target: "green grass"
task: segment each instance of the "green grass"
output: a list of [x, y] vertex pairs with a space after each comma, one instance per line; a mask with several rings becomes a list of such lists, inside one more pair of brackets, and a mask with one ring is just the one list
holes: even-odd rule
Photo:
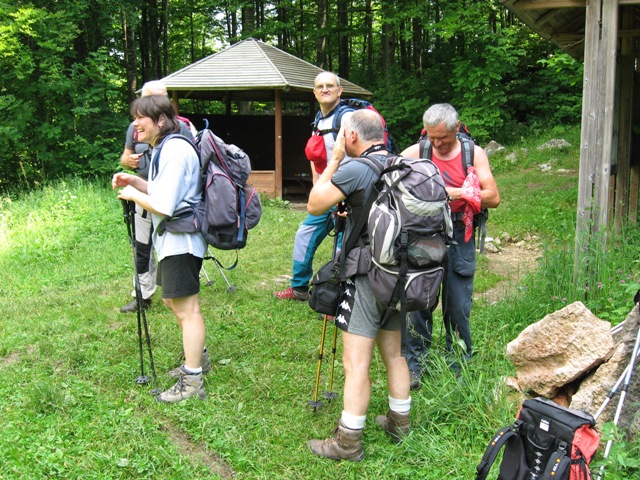
[[[567, 303], [580, 298], [598, 315], [623, 319], [630, 307], [630, 285], [637, 281], [638, 236], [633, 231], [607, 253], [593, 256], [608, 294], [571, 286], [571, 261], [577, 189], [578, 129], [569, 129], [564, 135], [574, 146], [562, 152], [541, 154], [534, 146], [563, 133], [556, 131], [508, 149], [506, 154], [526, 146], [529, 153], [515, 166], [503, 154], [492, 158], [503, 201], [488, 221], [489, 236], [537, 234], [547, 251], [539, 271], [497, 305], [476, 302], [471, 323], [478, 354], [459, 379], [449, 371], [443, 359], [444, 339], [437, 319], [428, 380], [420, 391], [413, 393], [412, 433], [401, 446], [394, 446], [375, 425], [374, 416], [386, 410], [386, 385], [382, 363], [377, 355], [372, 366], [373, 394], [364, 436], [366, 458], [362, 463], [334, 462], [314, 457], [304, 448], [307, 439], [327, 437], [341, 412], [340, 397], [313, 412], [307, 405], [313, 394], [322, 323], [306, 304], [276, 301], [271, 293], [288, 285], [294, 234], [305, 215], [281, 202], [266, 202], [261, 224], [250, 233], [248, 247], [239, 252], [239, 267], [225, 274], [238, 289], [231, 294], [212, 262], [204, 265], [214, 284], [201, 290], [201, 300], [213, 369], [205, 381], [209, 399], [165, 406], [156, 402], [150, 392], [154, 385], [137, 385], [140, 370], [136, 316], [119, 314], [131, 288], [132, 261], [121, 205], [105, 181], [93, 182], [73, 180], [52, 184], [18, 198], [0, 198], [0, 446], [0, 478], [130, 479], [149, 478], [188, 479], [230, 478], [232, 471], [237, 479], [376, 478], [472, 479], [489, 437], [516, 414], [503, 390], [501, 377], [514, 373], [504, 354], [506, 344], [526, 326]], [[159, 386], [171, 385], [164, 373], [174, 367], [180, 352], [180, 338], [171, 313], [157, 300], [147, 313]], [[326, 341], [319, 392], [329, 389], [331, 326]], [[481, 292], [502, 279], [483, 270], [481, 260], [475, 287]], [[547, 161], [554, 156], [554, 168], [573, 169], [573, 173], [541, 173], [536, 165]], [[333, 390], [340, 393], [343, 380], [339, 342]], [[330, 256], [331, 242], [325, 242], [319, 251], [316, 267]], [[218, 252], [222, 263], [231, 263], [235, 257], [229, 252]]]

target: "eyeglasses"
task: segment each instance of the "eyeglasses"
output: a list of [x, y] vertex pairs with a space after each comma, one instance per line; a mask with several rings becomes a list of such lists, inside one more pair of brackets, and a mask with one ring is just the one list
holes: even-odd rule
[[331, 83], [327, 84], [319, 84], [315, 85], [315, 89], [318, 90], [325, 90], [323, 89], [331, 90], [335, 88], [336, 86], [335, 84]]

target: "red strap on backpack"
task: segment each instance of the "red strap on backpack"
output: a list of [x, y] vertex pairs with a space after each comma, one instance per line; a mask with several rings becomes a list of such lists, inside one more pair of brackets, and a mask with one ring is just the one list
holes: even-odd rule
[[314, 163], [314, 168], [317, 173], [320, 174], [324, 171], [327, 165], [326, 150], [323, 135], [319, 132], [315, 130], [307, 142], [305, 149], [305, 154], [308, 160]]

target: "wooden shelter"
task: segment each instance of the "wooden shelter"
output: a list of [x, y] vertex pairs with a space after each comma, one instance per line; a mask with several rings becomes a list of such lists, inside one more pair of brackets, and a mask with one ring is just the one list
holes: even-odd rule
[[574, 278], [579, 281], [588, 268], [585, 253], [591, 248], [600, 250], [606, 248], [607, 236], [610, 232], [619, 233], [624, 223], [637, 224], [640, 168], [640, 96], [638, 75], [640, 48], [640, 0], [501, 0], [504, 6], [527, 25], [543, 37], [550, 40], [576, 59], [584, 60], [583, 98], [578, 202], [575, 247]]
[[[311, 126], [316, 110], [313, 89], [315, 77], [322, 69], [268, 44], [249, 38], [190, 65], [162, 79], [177, 109], [181, 99], [214, 100], [222, 101], [226, 106], [226, 113], [221, 115], [199, 115], [185, 114], [201, 129], [204, 125], [204, 118], [208, 121], [210, 128], [227, 142], [236, 144], [245, 150], [252, 160], [253, 171], [249, 181], [260, 191], [272, 197], [281, 197], [288, 191], [302, 191], [310, 187], [310, 165], [304, 154], [304, 147], [311, 132]], [[232, 107], [254, 101], [273, 102], [273, 109], [262, 115], [234, 113]], [[372, 92], [340, 78], [344, 98], [371, 98]], [[302, 113], [288, 115], [283, 113], [283, 102], [302, 102], [307, 105]]]

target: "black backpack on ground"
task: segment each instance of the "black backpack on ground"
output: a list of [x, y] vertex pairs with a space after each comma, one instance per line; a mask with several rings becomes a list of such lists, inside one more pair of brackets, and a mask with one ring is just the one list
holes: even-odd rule
[[477, 469], [476, 480], [485, 480], [500, 451], [504, 448], [498, 480], [592, 480], [588, 466], [599, 445], [600, 437], [594, 428], [595, 422], [591, 414], [563, 407], [549, 400], [540, 397], [524, 401], [515, 423], [498, 431], [490, 442]]

